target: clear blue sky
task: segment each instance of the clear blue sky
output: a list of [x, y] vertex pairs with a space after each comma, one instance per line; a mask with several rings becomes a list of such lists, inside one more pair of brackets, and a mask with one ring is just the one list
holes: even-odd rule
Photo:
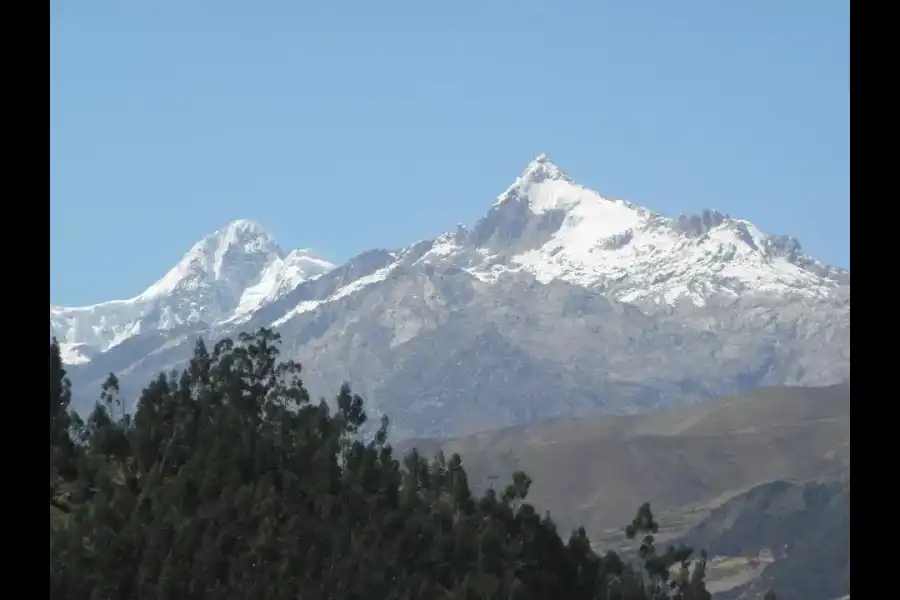
[[287, 248], [312, 247], [336, 262], [373, 247], [399, 247], [476, 221], [534, 155], [545, 152], [580, 183], [671, 215], [712, 207], [755, 222], [766, 232], [794, 234], [812, 255], [838, 266], [849, 266], [849, 2], [830, 0], [680, 1], [546, 0], [327, 2], [220, 0], [51, 0], [50, 49], [50, 302], [80, 304], [134, 295], [165, 273], [197, 239], [236, 218], [256, 219]]

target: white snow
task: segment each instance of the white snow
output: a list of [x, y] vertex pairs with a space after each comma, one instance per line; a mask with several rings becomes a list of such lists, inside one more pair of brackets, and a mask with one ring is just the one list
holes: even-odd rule
[[[539, 154], [523, 171], [506, 191], [497, 198], [494, 207], [519, 196], [516, 192], [526, 191], [532, 186], [538, 183], [558, 181], [558, 182], [571, 184], [573, 182], [549, 158], [546, 154]], [[560, 199], [559, 195], [550, 194], [534, 199], [531, 205], [533, 210], [538, 213], [554, 208], [565, 208], [564, 205], [554, 205]], [[557, 189], [565, 189], [561, 187]]]
[[199, 284], [195, 281], [199, 276], [208, 276], [216, 280], [224, 278], [228, 274], [226, 269], [234, 263], [227, 261], [237, 253], [245, 255], [266, 255], [266, 262], [278, 260], [281, 251], [272, 237], [257, 224], [250, 220], [235, 220], [227, 226], [206, 237], [191, 248], [183, 259], [161, 279], [138, 296], [139, 299], [147, 300], [166, 295], [182, 287], [188, 287]]
[[75, 365], [84, 364], [90, 361], [90, 358], [84, 354], [84, 349], [82, 344], [59, 343], [60, 357], [64, 365]]
[[303, 313], [310, 312], [314, 310], [324, 302], [320, 301], [304, 301], [297, 305], [280, 318], [272, 322], [272, 327], [279, 327], [295, 317]]
[[258, 283], [244, 290], [233, 316], [227, 322], [239, 322], [247, 319], [262, 306], [271, 302], [292, 290], [300, 283], [318, 277], [334, 268], [332, 263], [312, 256], [308, 250], [294, 250], [283, 259], [275, 259], [264, 271]]
[[368, 286], [385, 280], [394, 269], [399, 265], [395, 262], [368, 275], [361, 277], [342, 287], [324, 300], [301, 302], [283, 316], [271, 323], [273, 327], [278, 327], [300, 314], [313, 311], [320, 306], [326, 303], [335, 301], [348, 296]]

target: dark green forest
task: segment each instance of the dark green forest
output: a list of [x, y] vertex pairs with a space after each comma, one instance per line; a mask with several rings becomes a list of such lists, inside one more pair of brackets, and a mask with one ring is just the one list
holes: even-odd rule
[[84, 420], [69, 409], [71, 391], [55, 340], [50, 346], [50, 597], [57, 599], [327, 600], [416, 599], [593, 600], [710, 599], [704, 583], [705, 560], [687, 548], [655, 548], [657, 526], [648, 504], [642, 505], [622, 533], [638, 551], [626, 554], [594, 552], [583, 528], [562, 536], [551, 519], [526, 502], [530, 478], [519, 471], [506, 486], [474, 496], [459, 456], [425, 458], [414, 451], [403, 457], [395, 456], [387, 439], [387, 419], [371, 434], [362, 398], [343, 385], [334, 402], [312, 401], [302, 383], [300, 364], [279, 360], [279, 336], [266, 329], [218, 342], [211, 351], [200, 342], [188, 366], [181, 373], [162, 374], [143, 389], [134, 411], [126, 410], [135, 400], [121, 397], [117, 377], [110, 375], [91, 414]]

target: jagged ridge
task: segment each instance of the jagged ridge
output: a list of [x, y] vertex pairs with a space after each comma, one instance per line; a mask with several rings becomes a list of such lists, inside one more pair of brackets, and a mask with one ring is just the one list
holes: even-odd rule
[[282, 302], [297, 286], [334, 269], [334, 265], [301, 249], [286, 254], [260, 226], [245, 220], [236, 221], [198, 242], [177, 266], [136, 298], [77, 308], [51, 307], [51, 333], [59, 338], [70, 362], [84, 362], [128, 338], [144, 332], [201, 324], [212, 326], [250, 322], [264, 307], [279, 306], [284, 310], [268, 322], [280, 327], [295, 317], [351, 295], [404, 269], [455, 268], [486, 284], [525, 273], [544, 283], [558, 280], [603, 293], [620, 301], [652, 305], [670, 305], [686, 301], [700, 307], [716, 297], [736, 297], [756, 294], [824, 298], [849, 291], [849, 272], [822, 264], [803, 253], [795, 238], [765, 235], [751, 223], [712, 210], [670, 218], [623, 200], [609, 199], [578, 184], [544, 154], [532, 161], [472, 229], [463, 226], [434, 240], [420, 242], [399, 251], [361, 254], [381, 257], [369, 270], [349, 272], [327, 290], [288, 304]]

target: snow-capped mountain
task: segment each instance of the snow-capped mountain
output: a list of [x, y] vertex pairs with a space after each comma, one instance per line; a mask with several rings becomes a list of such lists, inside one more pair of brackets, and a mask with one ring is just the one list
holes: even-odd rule
[[572, 181], [544, 154], [532, 162], [506, 191], [499, 196], [489, 214], [470, 231], [464, 230], [442, 237], [424, 261], [434, 256], [453, 261], [469, 258], [467, 269], [482, 280], [489, 280], [509, 270], [525, 270], [544, 283], [557, 279], [581, 286], [600, 289], [623, 302], [644, 300], [669, 304], [683, 298], [702, 306], [711, 294], [737, 295], [751, 293], [795, 294], [823, 298], [848, 280], [848, 273], [828, 267], [801, 253], [799, 241], [785, 236], [767, 236], [751, 223], [707, 209], [698, 215], [669, 218], [622, 200], [609, 199]]
[[709, 210], [695, 216], [667, 217], [622, 200], [610, 199], [577, 184], [544, 155], [531, 162], [477, 223], [398, 250], [370, 250], [337, 267], [304, 251], [284, 253], [258, 225], [239, 220], [199, 242], [173, 270], [137, 298], [80, 308], [51, 308], [51, 331], [63, 344], [74, 378], [93, 383], [112, 371], [129, 374], [138, 382], [187, 360], [196, 337], [215, 338], [265, 326], [280, 329], [288, 357], [300, 359], [313, 393], [328, 393], [346, 379], [371, 400], [370, 406], [389, 413], [413, 434], [468, 431], [551, 416], [596, 411], [630, 412], [770, 384], [830, 384], [849, 378], [849, 272], [822, 264], [804, 253], [794, 238], [765, 235], [751, 223]]
[[259, 225], [246, 220], [238, 220], [202, 239], [193, 246], [181, 261], [158, 281], [134, 298], [114, 301], [83, 307], [50, 307], [51, 334], [59, 340], [66, 360], [72, 364], [84, 363], [126, 339], [147, 331], [165, 330], [204, 323], [214, 326], [222, 322], [237, 321], [294, 288], [299, 283], [331, 269], [335, 266], [304, 249], [285, 253]]
[[406, 266], [426, 265], [460, 268], [482, 282], [492, 282], [505, 275], [527, 272], [543, 284], [556, 280], [598, 291], [623, 302], [669, 306], [682, 300], [702, 307], [713, 297], [734, 297], [763, 294], [826, 299], [849, 284], [849, 272], [822, 264], [802, 252], [799, 241], [788, 236], [767, 236], [751, 223], [708, 209], [699, 214], [669, 218], [623, 200], [609, 199], [574, 182], [543, 154], [531, 162], [515, 181], [496, 201], [488, 213], [470, 229], [461, 225], [434, 240], [420, 242], [392, 255], [393, 260], [326, 298], [301, 302], [273, 323], [278, 327], [294, 317], [388, 277], [393, 270]]

